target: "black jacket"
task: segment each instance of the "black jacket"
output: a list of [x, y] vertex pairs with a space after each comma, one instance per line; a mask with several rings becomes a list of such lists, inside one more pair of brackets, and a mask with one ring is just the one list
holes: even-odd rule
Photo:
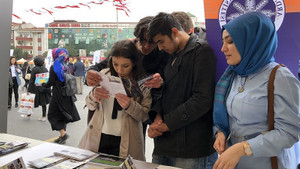
[[[160, 113], [164, 121], [170, 130], [162, 135], [154, 139], [155, 143], [153, 155], [183, 158], [198, 158], [207, 156], [213, 153], [214, 151], [212, 147], [213, 143], [212, 130], [213, 123], [212, 122], [213, 100], [215, 83], [216, 61], [216, 57], [211, 47], [204, 41], [200, 43], [195, 37], [190, 37], [183, 51], [171, 56], [164, 71], [165, 76], [162, 97], [149, 113], [150, 118], [154, 119], [157, 113]], [[176, 57], [173, 67], [171, 64]]]
[[61, 124], [63, 122], [67, 123], [70, 122], [74, 122], [80, 120], [80, 117], [73, 99], [72, 96], [63, 96], [62, 93], [62, 87], [64, 86], [64, 82], [61, 82], [54, 71], [53, 66], [50, 67], [49, 81], [45, 84], [42, 86], [49, 89], [52, 85], [52, 97], [50, 101], [48, 116], [48, 119], [50, 122], [53, 130], [60, 130]]
[[43, 105], [47, 105], [50, 101], [51, 97], [51, 92], [50, 88], [45, 88], [41, 86], [35, 86], [36, 74], [49, 72], [48, 71], [47, 68], [46, 69], [43, 65], [44, 63], [44, 59], [40, 57], [38, 57], [34, 59], [35, 65], [32, 70], [31, 73], [31, 77], [29, 81], [28, 92], [33, 93], [35, 94], [34, 107], [38, 107], [40, 105], [45, 106]]

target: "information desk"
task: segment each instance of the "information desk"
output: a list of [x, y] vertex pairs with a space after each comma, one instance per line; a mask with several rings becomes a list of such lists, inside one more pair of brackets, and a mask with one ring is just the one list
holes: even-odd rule
[[[3, 142], [10, 142], [18, 140], [19, 141], [24, 141], [30, 143], [28, 146], [22, 149], [8, 154], [0, 157], [0, 166], [2, 166], [17, 158], [22, 157], [26, 166], [26, 167], [30, 168], [28, 165], [28, 161], [34, 160], [43, 157], [49, 156], [54, 154], [54, 152], [57, 152], [61, 150], [69, 150], [71, 151], [79, 148], [68, 146], [52, 143], [50, 143], [43, 141], [27, 138], [8, 134], [0, 133], [0, 141]], [[145, 161], [134, 160], [134, 164], [136, 165], [137, 169], [157, 169], [155, 168], [162, 169], [178, 169], [178, 168], [159, 165], [151, 163], [143, 162]]]

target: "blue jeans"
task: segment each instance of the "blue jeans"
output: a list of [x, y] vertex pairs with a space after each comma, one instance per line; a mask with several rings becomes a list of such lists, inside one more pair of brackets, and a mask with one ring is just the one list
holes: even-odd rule
[[218, 158], [218, 153], [216, 152], [208, 156], [208, 158], [205, 169], [212, 169], [215, 163]]
[[177, 158], [167, 157], [163, 156], [153, 155], [152, 162], [158, 164], [170, 166], [178, 167], [186, 169], [210, 169], [213, 167], [215, 160], [216, 162], [217, 157], [216, 153], [206, 157], [198, 158]]

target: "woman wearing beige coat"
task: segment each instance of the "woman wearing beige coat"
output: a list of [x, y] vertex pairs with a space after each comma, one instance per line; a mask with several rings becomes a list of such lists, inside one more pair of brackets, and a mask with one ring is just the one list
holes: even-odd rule
[[[148, 119], [148, 112], [150, 108], [152, 100], [150, 91], [144, 91], [142, 97], [134, 95], [130, 96], [116, 94], [115, 101], [116, 99], [122, 108], [118, 111], [117, 118], [119, 121], [116, 126], [111, 124], [113, 120], [111, 120], [112, 117], [111, 112], [113, 99], [105, 89], [100, 86], [95, 86], [91, 91], [86, 98], [86, 104], [89, 110], [96, 110], [79, 144], [79, 148], [87, 149], [96, 152], [101, 152], [101, 142], [103, 134], [106, 136], [105, 130], [115, 130], [115, 128], [119, 128], [120, 133], [115, 136], [120, 138], [119, 147], [119, 157], [126, 157], [129, 155], [138, 160], [145, 160], [144, 149], [144, 140], [142, 130], [142, 122]], [[115, 53], [116, 47], [122, 48], [127, 45], [132, 46], [126, 41], [120, 41], [122, 42], [117, 42], [111, 50], [110, 69], [103, 69], [101, 72], [108, 75], [117, 75], [125, 78], [128, 73], [120, 71], [119, 66], [124, 64], [125, 66], [129, 65], [134, 67], [130, 71], [128, 79], [135, 80], [142, 77], [134, 77], [138, 75], [133, 73], [137, 71], [136, 66], [140, 65], [136, 63], [130, 65], [132, 61], [126, 60], [123, 53]], [[132, 57], [133, 53], [128, 55]], [[110, 140], [104, 140], [109, 143]]]

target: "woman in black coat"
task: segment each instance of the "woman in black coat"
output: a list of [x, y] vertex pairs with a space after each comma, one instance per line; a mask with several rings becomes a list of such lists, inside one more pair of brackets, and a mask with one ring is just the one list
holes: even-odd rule
[[42, 86], [48, 88], [52, 86], [52, 96], [49, 107], [48, 115], [48, 119], [51, 125], [52, 129], [60, 132], [59, 138], [54, 141], [55, 143], [64, 144], [69, 136], [66, 133], [66, 129], [67, 123], [76, 121], [80, 120], [80, 118], [75, 104], [74, 103], [74, 96], [63, 96], [62, 93], [65, 88], [61, 88], [65, 85], [65, 81], [64, 74], [68, 68], [66, 62], [68, 58], [68, 50], [61, 48], [54, 48], [52, 52], [54, 63], [50, 68], [49, 81]]
[[29, 84], [27, 92], [34, 93], [35, 95], [34, 106], [35, 108], [41, 106], [42, 106], [42, 118], [38, 119], [41, 121], [46, 121], [46, 105], [49, 104], [51, 96], [51, 92], [50, 88], [45, 88], [41, 86], [36, 86], [35, 83], [36, 78], [36, 74], [44, 73], [48, 72], [47, 68], [44, 67], [44, 58], [40, 57], [36, 57], [34, 60], [35, 68], [34, 66], [31, 72], [31, 77], [29, 81]]

